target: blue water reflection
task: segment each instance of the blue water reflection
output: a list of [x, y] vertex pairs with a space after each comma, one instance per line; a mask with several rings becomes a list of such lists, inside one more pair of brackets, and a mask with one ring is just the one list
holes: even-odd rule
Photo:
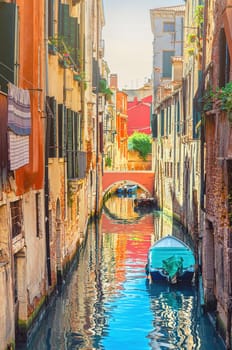
[[[169, 231], [168, 222], [162, 223], [162, 215], [153, 213], [141, 216], [133, 212], [132, 202], [127, 201], [128, 208], [124, 209], [120, 198], [120, 206], [114, 220], [104, 213], [98, 227], [91, 225], [88, 229], [87, 240], [83, 246], [70, 275], [64, 282], [63, 290], [58, 293], [45, 318], [36, 331], [32, 334], [30, 344], [17, 349], [42, 350], [72, 350], [76, 349], [91, 350], [159, 350], [173, 349], [180, 350], [224, 350], [223, 345], [209, 322], [208, 318], [202, 313], [198, 303], [198, 293], [194, 286], [172, 287], [163, 284], [151, 284], [146, 277], [144, 269], [147, 257], [147, 252], [154, 239], [158, 239], [161, 233], [157, 231], [157, 226]], [[129, 218], [128, 222], [118, 222], [116, 217], [125, 220], [125, 213]]]

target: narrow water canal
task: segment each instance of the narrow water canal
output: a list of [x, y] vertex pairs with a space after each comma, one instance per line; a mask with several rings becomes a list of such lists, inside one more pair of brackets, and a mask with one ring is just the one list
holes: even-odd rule
[[65, 281], [63, 289], [58, 295], [38, 330], [33, 335], [31, 345], [22, 349], [39, 350], [72, 350], [76, 349], [93, 350], [134, 350], [165, 349], [188, 350], [192, 349], [211, 350], [221, 350], [225, 348], [215, 333], [207, 317], [203, 315], [198, 304], [198, 294], [195, 287], [172, 287], [150, 284], [146, 277], [144, 270], [148, 249], [155, 240], [173, 231], [172, 223], [159, 212], [145, 213], [139, 213], [135, 212], [132, 198], [113, 198], [107, 201], [106, 207], [99, 224], [89, 226], [87, 239], [74, 266], [69, 278]]

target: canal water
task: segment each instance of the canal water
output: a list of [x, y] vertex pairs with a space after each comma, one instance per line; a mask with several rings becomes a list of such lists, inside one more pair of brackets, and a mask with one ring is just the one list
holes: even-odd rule
[[207, 316], [203, 314], [199, 304], [198, 290], [193, 286], [170, 286], [150, 283], [145, 274], [145, 267], [148, 249], [154, 241], [167, 234], [175, 231], [179, 233], [180, 229], [174, 225], [171, 220], [158, 211], [142, 212], [135, 211], [133, 198], [124, 198], [112, 197], [107, 201], [100, 222], [89, 226], [87, 237], [75, 262], [68, 278], [64, 281], [63, 288], [57, 295], [40, 326], [33, 335], [30, 344], [19, 349], [42, 350], [72, 350], [76, 349], [93, 350], [164, 350], [168, 349], [185, 350], [223, 350], [224, 346], [211, 325]]

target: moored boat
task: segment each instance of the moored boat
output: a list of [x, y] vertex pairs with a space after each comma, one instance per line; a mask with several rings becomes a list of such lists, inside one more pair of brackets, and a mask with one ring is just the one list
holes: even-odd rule
[[182, 282], [192, 282], [195, 270], [195, 258], [193, 253], [189, 246], [180, 240], [173, 236], [169, 235], [154, 243], [154, 244], [149, 250], [148, 255], [148, 259], [146, 267], [146, 271], [147, 275], [151, 277], [152, 281], [166, 281], [172, 284]]
[[127, 192], [128, 194], [135, 193], [136, 193], [137, 189], [137, 185], [127, 185]]
[[134, 184], [135, 185], [128, 184], [126, 185], [121, 185], [116, 189], [116, 193], [119, 194], [125, 194], [123, 195], [130, 194], [135, 194], [137, 190], [137, 188], [138, 186]]
[[155, 208], [153, 207], [157, 207], [157, 200], [155, 198], [151, 197], [147, 198], [138, 198], [134, 199], [134, 203], [136, 208], [150, 207]]

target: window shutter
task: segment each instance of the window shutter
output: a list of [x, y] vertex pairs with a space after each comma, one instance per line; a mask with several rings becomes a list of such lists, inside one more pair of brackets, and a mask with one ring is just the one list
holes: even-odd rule
[[69, 18], [69, 5], [60, 3], [59, 8], [59, 18], [58, 22], [59, 24], [58, 26], [59, 36], [63, 37], [67, 44], [70, 39], [69, 32], [70, 21]]
[[179, 133], [180, 133], [180, 106], [179, 101], [177, 101], [176, 106], [176, 132]]
[[103, 124], [101, 121], [99, 124], [99, 131], [100, 147], [100, 151], [101, 153], [104, 151], [104, 147], [103, 143], [104, 145], [103, 138]]
[[73, 144], [73, 117], [72, 112], [69, 108], [67, 111], [67, 169], [68, 177], [69, 179], [73, 178], [73, 166], [72, 162]]
[[80, 150], [81, 148], [81, 114], [79, 113], [77, 113], [77, 136], [78, 148], [76, 149]]
[[161, 136], [164, 136], [164, 110], [161, 110], [160, 121], [161, 123], [160, 128], [160, 132]]
[[169, 120], [168, 118], [169, 127], [168, 131], [169, 135], [171, 134], [172, 130], [171, 124], [172, 120], [172, 109], [170, 105], [168, 109], [169, 109]]
[[171, 78], [172, 72], [172, 70], [171, 57], [175, 55], [175, 51], [163, 51], [163, 77], [166, 78]]
[[74, 152], [73, 156], [74, 168], [74, 177], [77, 178], [78, 176], [78, 125], [77, 112], [73, 112], [74, 130], [73, 134], [74, 140], [73, 144]]
[[76, 142], [76, 138], [75, 129], [76, 125], [75, 118], [75, 113], [70, 109], [68, 109], [67, 112], [67, 156], [68, 170], [67, 168], [68, 174], [68, 179], [72, 179], [77, 177], [77, 159]]
[[165, 111], [166, 111], [166, 126], [165, 130], [166, 128], [165, 135], [166, 136], [168, 136], [168, 132], [169, 118], [169, 108], [167, 107]]
[[48, 37], [54, 37], [54, 0], [48, 0]]
[[58, 134], [59, 156], [60, 158], [64, 158], [66, 155], [66, 143], [67, 127], [67, 123], [66, 108], [63, 104], [59, 104], [58, 107]]
[[69, 9], [69, 5], [63, 4], [63, 33], [64, 39], [67, 44], [69, 44], [70, 40], [70, 24]]
[[57, 105], [56, 101], [54, 97], [51, 97], [50, 99], [50, 103], [49, 103], [52, 114], [52, 115], [48, 117], [51, 118], [50, 126], [50, 130], [49, 151], [49, 157], [54, 158], [57, 156], [57, 143], [56, 139], [57, 135], [56, 124], [56, 105]]
[[157, 130], [157, 114], [153, 114], [151, 118], [151, 122], [152, 136], [153, 138], [157, 138], [158, 135]]
[[77, 65], [78, 61], [78, 31], [77, 18], [71, 17], [70, 20], [70, 43], [69, 43], [72, 50], [71, 54], [72, 58]]
[[223, 87], [229, 82], [230, 66], [230, 59], [228, 47], [227, 43], [224, 29], [223, 28], [220, 30], [219, 39], [219, 87]]
[[18, 16], [16, 4], [10, 3], [0, 3], [0, 90], [6, 93], [9, 91], [7, 86], [8, 82], [16, 84], [16, 77], [17, 49], [17, 35], [18, 31], [17, 20]]

